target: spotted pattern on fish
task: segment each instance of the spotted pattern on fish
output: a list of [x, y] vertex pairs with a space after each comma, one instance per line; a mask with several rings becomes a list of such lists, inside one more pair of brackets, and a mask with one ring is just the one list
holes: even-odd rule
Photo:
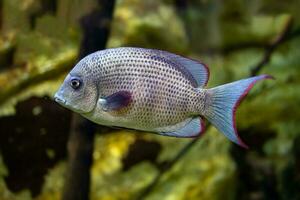
[[83, 65], [92, 66], [88, 64], [93, 62], [93, 68], [83, 67], [88, 73], [92, 73], [96, 75], [100, 85], [99, 94], [103, 97], [110, 95], [121, 90], [130, 91], [133, 95], [133, 101], [129, 106], [119, 111], [110, 112], [113, 116], [121, 118], [126, 118], [127, 121], [134, 121], [138, 127], [145, 129], [157, 127], [162, 127], [179, 123], [183, 121], [195, 112], [195, 107], [200, 110], [205, 106], [200, 99], [205, 94], [195, 90], [195, 82], [187, 72], [183, 70], [183, 66], [177, 66], [175, 62], [152, 51], [146, 51], [142, 49], [126, 49], [119, 48], [93, 54], [86, 58]]

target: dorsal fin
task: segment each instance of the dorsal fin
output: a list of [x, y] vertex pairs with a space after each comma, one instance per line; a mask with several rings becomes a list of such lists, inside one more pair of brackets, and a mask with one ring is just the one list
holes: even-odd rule
[[164, 51], [159, 51], [160, 55], [165, 57], [182, 66], [189, 71], [192, 76], [197, 83], [197, 87], [201, 87], [201, 88], [206, 86], [209, 79], [209, 68], [203, 63], [187, 58], [171, 53]]

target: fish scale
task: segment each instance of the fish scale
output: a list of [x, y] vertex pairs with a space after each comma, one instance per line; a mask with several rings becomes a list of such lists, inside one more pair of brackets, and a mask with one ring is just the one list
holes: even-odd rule
[[200, 62], [161, 50], [125, 47], [99, 51], [89, 55], [81, 60], [71, 71], [58, 91], [55, 95], [55, 100], [62, 105], [101, 125], [116, 126], [152, 132], [162, 135], [177, 137], [195, 137], [200, 135], [204, 130], [203, 116], [207, 119], [221, 132], [232, 141], [246, 148], [246, 146], [239, 137], [236, 130], [235, 117], [236, 108], [257, 81], [272, 77], [263, 75], [237, 81], [209, 89], [205, 89], [209, 76], [209, 71], [206, 65]]

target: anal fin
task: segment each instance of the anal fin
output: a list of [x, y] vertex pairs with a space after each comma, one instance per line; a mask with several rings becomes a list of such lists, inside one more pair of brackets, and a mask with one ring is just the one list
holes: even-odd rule
[[200, 117], [196, 117], [198, 118], [191, 118], [185, 121], [175, 125], [166, 127], [162, 127], [158, 129], [159, 134], [162, 135], [176, 137], [185, 137], [187, 138], [192, 137], [196, 137], [200, 135], [205, 129], [205, 127], [203, 119]]

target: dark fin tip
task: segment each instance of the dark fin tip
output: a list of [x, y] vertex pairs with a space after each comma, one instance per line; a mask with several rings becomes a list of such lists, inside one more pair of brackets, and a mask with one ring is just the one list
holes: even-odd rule
[[207, 78], [205, 82], [204, 86], [207, 86], [207, 84], [209, 80], [210, 74], [210, 70], [207, 64], [206, 64], [202, 62], [197, 61], [199, 62], [199, 63], [203, 65], [206, 69], [207, 73]]
[[131, 103], [132, 99], [132, 96], [130, 92], [128, 91], [120, 91], [111, 95], [106, 98], [107, 100], [107, 110], [113, 110], [117, 111], [127, 106]]
[[130, 92], [128, 91], [120, 91], [118, 94], [123, 96], [125, 101], [123, 103], [122, 101], [122, 106], [124, 106], [124, 107], [129, 105], [132, 100], [132, 96]]

